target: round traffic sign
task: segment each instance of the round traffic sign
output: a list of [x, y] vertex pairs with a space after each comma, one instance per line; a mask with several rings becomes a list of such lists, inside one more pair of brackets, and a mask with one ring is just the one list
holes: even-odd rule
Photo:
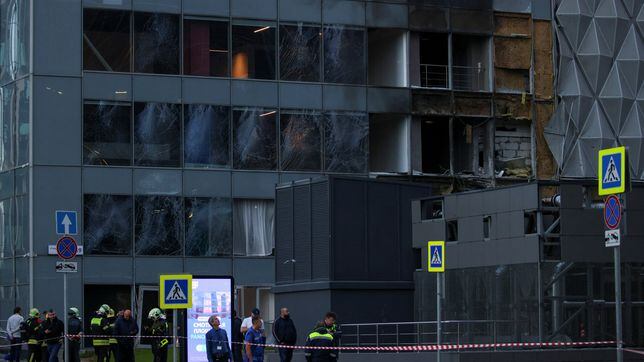
[[76, 242], [72, 237], [68, 236], [64, 236], [57, 241], [56, 246], [56, 251], [59, 257], [63, 259], [72, 259], [77, 255], [78, 251], [78, 246]]
[[606, 198], [604, 208], [604, 221], [606, 226], [610, 229], [618, 229], [621, 219], [621, 204], [619, 200], [614, 194]]

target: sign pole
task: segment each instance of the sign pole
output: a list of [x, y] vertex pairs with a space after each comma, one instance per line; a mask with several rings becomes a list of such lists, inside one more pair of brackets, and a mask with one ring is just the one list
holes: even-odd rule
[[623, 352], [622, 347], [623, 343], [622, 334], [622, 314], [621, 291], [621, 259], [620, 246], [617, 246], [613, 248], [614, 250], [614, 264], [615, 286], [615, 308], [616, 326], [617, 358], [617, 362], [623, 362]]
[[441, 281], [441, 277], [442, 273], [436, 273], [437, 298], [437, 336], [436, 340], [438, 349], [437, 350], [437, 362], [441, 362], [440, 354], [441, 336], [442, 332], [441, 319], [441, 304], [442, 300]]
[[68, 306], [67, 303], [67, 273], [63, 273], [63, 305], [64, 303], [62, 316], [64, 323], [64, 361], [67, 362], [69, 361], [68, 334], [68, 320], [65, 320], [65, 316], [67, 315]]
[[178, 316], [177, 309], [173, 309], [173, 362], [177, 362], [177, 358], [178, 354], [177, 351], [178, 347], [177, 332]]

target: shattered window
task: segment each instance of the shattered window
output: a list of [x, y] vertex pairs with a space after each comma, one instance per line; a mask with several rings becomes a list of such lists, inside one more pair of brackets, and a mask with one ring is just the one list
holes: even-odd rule
[[134, 14], [134, 72], [164, 74], [179, 74], [179, 16], [171, 14], [151, 13], [140, 13], [138, 12]]
[[262, 23], [248, 22], [246, 23], [233, 25], [232, 30], [232, 77], [237, 78], [264, 79], [275, 79], [276, 45], [275, 26], [270, 23]]
[[10, 84], [0, 88], [1, 101], [0, 124], [0, 170], [7, 170], [14, 167], [14, 153], [13, 149], [14, 143], [14, 138], [13, 138], [16, 115], [16, 106], [15, 104], [16, 90], [13, 84]]
[[529, 120], [511, 119], [500, 119], [496, 119], [494, 137], [495, 145], [494, 156], [495, 170], [498, 176], [531, 177], [532, 173], [531, 165], [532, 159], [531, 125]]
[[319, 82], [320, 80], [320, 38], [321, 30], [319, 26], [306, 26], [299, 24], [297, 25], [284, 25], [280, 26], [280, 76], [281, 80]]
[[99, 101], [101, 102], [86, 101], [83, 108], [83, 144], [84, 164], [110, 166], [124, 166], [131, 165], [132, 152], [131, 133], [131, 105], [128, 103]]
[[321, 128], [320, 123], [321, 115], [315, 112], [297, 113], [287, 113], [281, 112], [280, 117], [281, 143], [281, 169], [288, 171], [321, 171]]
[[30, 18], [32, 13], [32, 2], [23, 0], [1, 0], [0, 5], [0, 78], [2, 84], [15, 80], [29, 73], [30, 51], [30, 35], [32, 26]]
[[84, 229], [83, 239], [84, 243], [85, 253], [90, 254], [131, 255], [132, 249], [132, 196], [124, 195], [86, 194], [84, 197], [84, 217], [83, 221]]
[[489, 134], [487, 128], [489, 119], [485, 118], [471, 117], [455, 117], [453, 124], [453, 153], [455, 173], [478, 175], [488, 175], [490, 171], [488, 168], [488, 162], [491, 152], [489, 148]]
[[84, 26], [83, 41], [83, 64], [85, 70], [98, 70], [103, 71], [126, 72], [130, 72], [130, 12], [124, 11], [93, 9], [84, 9], [83, 26]]
[[230, 137], [230, 108], [222, 106], [191, 104], [184, 107], [184, 162], [186, 167], [226, 167], [230, 165], [229, 139]]
[[232, 255], [232, 207], [230, 198], [185, 198], [186, 226], [186, 232], [185, 236], [186, 244], [186, 256], [228, 256]]
[[242, 256], [267, 256], [273, 254], [273, 250], [275, 246], [274, 237], [274, 215], [275, 213], [274, 200], [246, 199], [234, 199], [233, 219], [234, 229], [234, 254]]
[[161, 196], [135, 196], [135, 245], [136, 255], [181, 255], [182, 214], [183, 216], [182, 199], [179, 197]]
[[354, 173], [366, 173], [368, 164], [368, 155], [369, 123], [366, 113], [336, 113], [334, 112], [325, 114], [324, 131], [325, 170], [331, 172]]
[[134, 103], [134, 164], [142, 166], [180, 167], [180, 111], [181, 107], [177, 104], [155, 103]]
[[272, 170], [276, 169], [277, 157], [276, 134], [277, 110], [256, 108], [234, 109], [233, 116], [233, 165], [235, 169], [259, 169]]
[[189, 19], [184, 19], [184, 74], [206, 76], [215, 76], [224, 77], [228, 76], [228, 56], [229, 52], [228, 39], [229, 23], [222, 21], [213, 21]]
[[325, 26], [323, 31], [324, 39], [324, 81], [330, 83], [359, 84], [365, 84], [366, 71], [365, 56], [365, 31], [340, 25], [334, 26]]

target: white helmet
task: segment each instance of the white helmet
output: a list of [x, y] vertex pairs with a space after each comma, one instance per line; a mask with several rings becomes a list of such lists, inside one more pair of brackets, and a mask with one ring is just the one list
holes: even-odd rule
[[166, 317], [161, 309], [157, 308], [154, 308], [149, 312], [148, 317], [150, 319], [165, 319]]

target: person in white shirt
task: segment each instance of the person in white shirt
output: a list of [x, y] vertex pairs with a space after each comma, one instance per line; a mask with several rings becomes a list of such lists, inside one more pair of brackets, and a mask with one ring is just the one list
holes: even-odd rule
[[[252, 328], [252, 321], [253, 317], [260, 317], [260, 310], [257, 308], [253, 308], [251, 316], [247, 317], [248, 318], [243, 319], [240, 330], [243, 335], [245, 335], [247, 331], [251, 328]], [[264, 328], [264, 323], [262, 319], [261, 322], [261, 326], [260, 328], [263, 332]]]
[[21, 314], [21, 308], [17, 306], [14, 310], [14, 314], [8, 318], [7, 323], [7, 330], [8, 336], [12, 345], [10, 352], [8, 361], [13, 361], [20, 362], [21, 342], [21, 324], [23, 323], [24, 319]]

